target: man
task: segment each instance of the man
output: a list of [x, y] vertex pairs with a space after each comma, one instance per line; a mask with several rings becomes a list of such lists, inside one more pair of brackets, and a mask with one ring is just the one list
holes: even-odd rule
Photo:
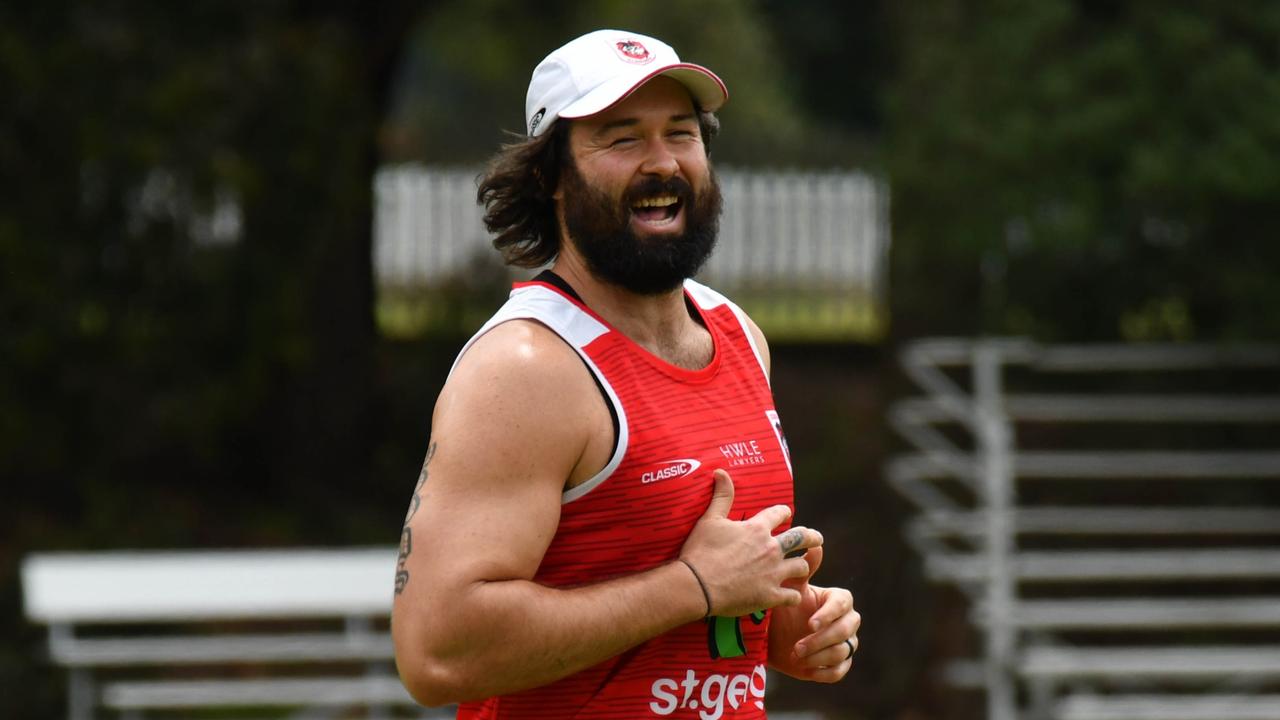
[[728, 99], [723, 83], [708, 69], [680, 62], [672, 48], [648, 36], [609, 30], [584, 35], [552, 53], [534, 70], [526, 104], [527, 140], [503, 149], [480, 186], [487, 222], [508, 262], [534, 267], [553, 261], [550, 271], [517, 286], [506, 304], [463, 349], [437, 401], [427, 455], [403, 530], [393, 620], [398, 670], [409, 691], [425, 705], [460, 703], [459, 718], [762, 718], [766, 666], [798, 678], [833, 683], [849, 671], [860, 620], [848, 591], [809, 583], [822, 558], [821, 534], [789, 524], [793, 494], [790, 463], [768, 385], [768, 348], [758, 328], [721, 295], [691, 280], [715, 241], [721, 199], [705, 145], [718, 126], [712, 113]]

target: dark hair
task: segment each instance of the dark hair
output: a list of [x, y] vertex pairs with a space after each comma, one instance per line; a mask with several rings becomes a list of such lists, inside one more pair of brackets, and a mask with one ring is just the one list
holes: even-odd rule
[[[553, 260], [560, 251], [560, 236], [553, 195], [559, 185], [561, 169], [572, 160], [568, 139], [570, 122], [561, 119], [541, 136], [524, 138], [503, 146], [491, 160], [479, 184], [476, 201], [485, 207], [484, 223], [489, 232], [495, 235], [492, 245], [501, 252], [506, 263], [528, 268], [536, 268]], [[719, 131], [719, 121], [715, 114], [698, 109], [700, 133], [709, 157], [712, 141]]]

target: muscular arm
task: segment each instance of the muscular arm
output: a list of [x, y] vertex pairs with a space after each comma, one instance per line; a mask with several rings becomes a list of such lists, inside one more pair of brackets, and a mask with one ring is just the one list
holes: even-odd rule
[[592, 421], [605, 411], [598, 392], [576, 354], [546, 328], [529, 322], [512, 322], [497, 327], [472, 346], [449, 380], [436, 406], [430, 450], [403, 529], [393, 617], [397, 664], [405, 684], [418, 700], [431, 705], [480, 698], [544, 684], [590, 666], [670, 629], [702, 617], [706, 607], [695, 577], [678, 562], [645, 573], [572, 589], [549, 588], [531, 581], [557, 526], [561, 494], [568, 479], [600, 469], [584, 467], [581, 458], [592, 455]]
[[[393, 617], [397, 667], [408, 690], [423, 704], [443, 704], [493, 696], [543, 685], [596, 664], [671, 629], [712, 614], [729, 616], [801, 602], [801, 594], [783, 583], [806, 576], [808, 567], [802, 558], [784, 559], [781, 545], [820, 546], [822, 537], [812, 529], [793, 527], [777, 539], [771, 532], [791, 515], [786, 505], [773, 506], [746, 520], [729, 520], [734, 494], [730, 476], [717, 470], [712, 500], [681, 549], [680, 560], [648, 571], [572, 588], [547, 587], [532, 581], [558, 526], [562, 489], [594, 475], [605, 463], [612, 440], [608, 415], [593, 381], [576, 354], [544, 326], [516, 320], [492, 329], [466, 353], [442, 392], [436, 408], [430, 450], [402, 532]], [[690, 567], [696, 568], [707, 588], [705, 595]]]

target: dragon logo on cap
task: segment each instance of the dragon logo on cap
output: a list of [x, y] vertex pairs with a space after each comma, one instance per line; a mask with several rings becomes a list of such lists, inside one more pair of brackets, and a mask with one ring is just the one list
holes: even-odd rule
[[621, 58], [628, 62], [639, 64], [644, 64], [652, 61], [654, 57], [643, 44], [636, 40], [629, 39], [616, 42], [615, 46]]

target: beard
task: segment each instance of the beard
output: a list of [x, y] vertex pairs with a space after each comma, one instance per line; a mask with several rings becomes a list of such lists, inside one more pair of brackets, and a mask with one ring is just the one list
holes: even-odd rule
[[[715, 173], [709, 170], [707, 188], [698, 194], [684, 179], [675, 176], [665, 180], [649, 177], [632, 185], [618, 201], [589, 186], [571, 160], [563, 171], [563, 215], [569, 238], [586, 263], [588, 270], [599, 279], [640, 295], [659, 295], [679, 288], [685, 279], [694, 277], [709, 257], [717, 239], [722, 197]], [[684, 213], [685, 227], [680, 234], [639, 237], [630, 224], [632, 209], [641, 199], [670, 194], [677, 198]]]

